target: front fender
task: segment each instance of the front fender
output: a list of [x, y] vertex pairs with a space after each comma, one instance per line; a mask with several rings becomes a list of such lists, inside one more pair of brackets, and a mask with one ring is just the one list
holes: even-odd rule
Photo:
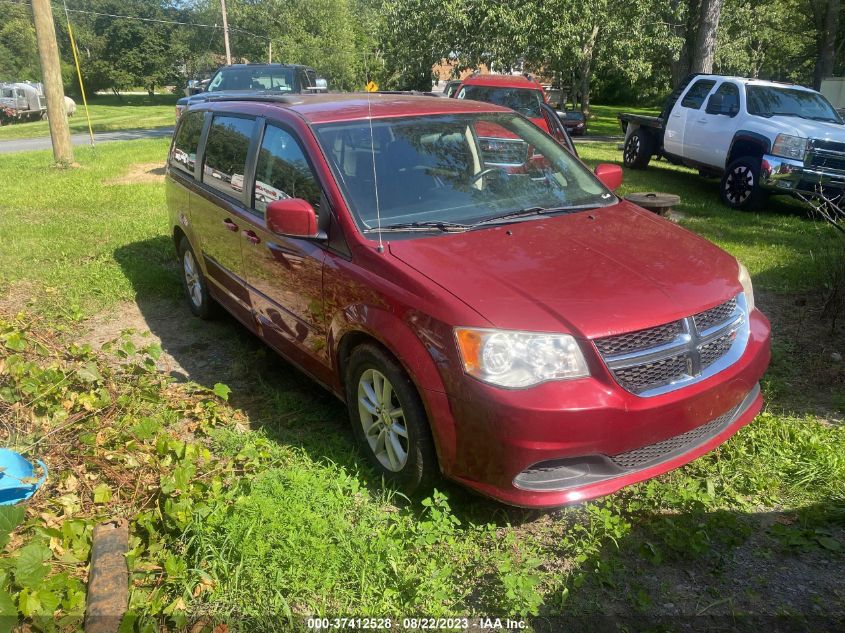
[[448, 403], [443, 375], [449, 376], [448, 368], [452, 357], [447, 346], [451, 343], [451, 328], [432, 318], [414, 310], [408, 310], [401, 316], [389, 309], [362, 304], [354, 304], [334, 316], [329, 327], [328, 340], [338, 380], [337, 391], [345, 398], [344, 375], [344, 354], [348, 352], [347, 345], [372, 340], [384, 347], [399, 361], [414, 384], [425, 407], [441, 466], [447, 472], [454, 459], [455, 451], [455, 429]]

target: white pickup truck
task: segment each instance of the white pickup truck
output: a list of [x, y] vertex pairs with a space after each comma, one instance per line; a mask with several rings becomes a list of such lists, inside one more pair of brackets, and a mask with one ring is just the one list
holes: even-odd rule
[[624, 164], [631, 168], [645, 168], [653, 156], [662, 156], [671, 162], [697, 168], [702, 176], [721, 176], [720, 197], [725, 204], [736, 209], [757, 208], [769, 193], [815, 192], [821, 188], [829, 190], [845, 190], [845, 124], [831, 104], [819, 93], [801, 86], [735, 77], [712, 75], [691, 75], [670, 95], [659, 118], [622, 113], [619, 117], [625, 136], [623, 150]]

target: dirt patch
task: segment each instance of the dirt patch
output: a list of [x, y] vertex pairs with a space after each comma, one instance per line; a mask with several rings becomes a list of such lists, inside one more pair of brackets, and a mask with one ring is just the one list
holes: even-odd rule
[[841, 320], [834, 326], [830, 320], [822, 318], [824, 295], [818, 292], [810, 293], [785, 294], [761, 291], [756, 293], [756, 304], [772, 322], [772, 339], [773, 359], [766, 377], [776, 397], [768, 404], [789, 413], [812, 413], [833, 422], [842, 422], [845, 412], [845, 353], [845, 325]]
[[104, 184], [109, 185], [153, 184], [163, 182], [165, 173], [165, 167], [160, 163], [141, 163], [132, 165], [128, 171], [120, 177], [104, 181]]
[[31, 303], [37, 291], [38, 287], [34, 282], [24, 280], [15, 282], [4, 288], [0, 288], [0, 313], [13, 315], [27, 308]]
[[79, 337], [79, 342], [88, 343], [96, 349], [106, 343], [126, 335], [138, 348], [156, 343], [161, 346], [162, 353], [157, 362], [158, 369], [180, 381], [192, 381], [211, 388], [218, 381], [234, 388], [244, 386], [245, 374], [243, 367], [250, 350], [261, 347], [261, 343], [232, 318], [222, 315], [213, 321], [202, 321], [192, 315], [184, 302], [165, 299], [147, 300], [140, 303], [128, 302], [122, 303], [87, 320]]

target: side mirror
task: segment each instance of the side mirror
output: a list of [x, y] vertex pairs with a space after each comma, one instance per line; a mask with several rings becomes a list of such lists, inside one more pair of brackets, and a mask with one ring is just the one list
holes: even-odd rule
[[600, 181], [609, 189], [613, 191], [621, 186], [623, 179], [623, 172], [621, 166], [614, 164], [603, 163], [596, 166], [595, 170], [595, 174]]
[[273, 233], [292, 237], [313, 238], [318, 236], [317, 218], [314, 208], [305, 200], [297, 198], [286, 198], [269, 203], [266, 210], [266, 220], [267, 226]]

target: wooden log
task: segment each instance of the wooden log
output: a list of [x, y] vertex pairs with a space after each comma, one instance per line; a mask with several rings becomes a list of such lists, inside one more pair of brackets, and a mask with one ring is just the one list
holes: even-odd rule
[[124, 519], [99, 524], [94, 528], [91, 561], [87, 594], [87, 602], [84, 626], [85, 633], [116, 633], [127, 609], [128, 601], [128, 571], [125, 559], [125, 555], [128, 549], [128, 522]]

